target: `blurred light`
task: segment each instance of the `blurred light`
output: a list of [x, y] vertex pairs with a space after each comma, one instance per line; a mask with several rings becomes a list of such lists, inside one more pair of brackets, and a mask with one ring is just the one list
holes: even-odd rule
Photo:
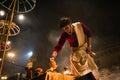
[[9, 41], [7, 42], [8, 46], [11, 42]]
[[20, 74], [21, 73], [17, 73], [18, 77]]
[[6, 76], [2, 76], [1, 79], [3, 80], [7, 80], [8, 77]]
[[21, 14], [18, 16], [19, 20], [24, 20], [24, 16]]
[[0, 12], [0, 16], [4, 16], [5, 14], [5, 13], [2, 9]]
[[29, 58], [30, 57], [34, 54], [33, 53], [32, 51], [28, 53]]
[[8, 56], [13, 58], [15, 55], [14, 53], [8, 53]]
[[2, 61], [2, 58], [0, 58], [0, 61]]

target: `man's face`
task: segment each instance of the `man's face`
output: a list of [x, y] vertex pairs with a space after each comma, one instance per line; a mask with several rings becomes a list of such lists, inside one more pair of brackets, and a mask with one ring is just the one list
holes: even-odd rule
[[71, 24], [69, 24], [65, 26], [61, 29], [64, 31], [68, 33], [68, 35], [71, 31]]

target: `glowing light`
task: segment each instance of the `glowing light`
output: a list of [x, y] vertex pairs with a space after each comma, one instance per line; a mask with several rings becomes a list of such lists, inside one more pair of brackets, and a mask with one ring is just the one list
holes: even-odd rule
[[18, 20], [24, 20], [24, 17], [21, 13], [18, 18], [20, 19]]
[[1, 17], [2, 16], [6, 15], [5, 14], [5, 13], [2, 9], [0, 12]]
[[12, 58], [13, 57], [15, 57], [15, 54], [13, 53], [8, 53], [8, 56]]
[[3, 80], [5, 80], [9, 77], [5, 76], [2, 76], [1, 79]]
[[29, 58], [30, 57], [34, 54], [33, 53], [32, 51], [28, 53]]
[[11, 42], [9, 41], [7, 42], [8, 46]]
[[0, 61], [2, 61], [2, 58], [0, 58]]

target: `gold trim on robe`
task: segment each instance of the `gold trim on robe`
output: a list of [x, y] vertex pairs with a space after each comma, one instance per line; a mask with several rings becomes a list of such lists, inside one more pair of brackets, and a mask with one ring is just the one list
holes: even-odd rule
[[85, 75], [90, 72], [92, 72], [94, 76], [96, 79], [97, 80], [99, 80], [99, 77], [98, 68], [92, 57], [87, 53], [86, 54], [87, 44], [85, 40], [85, 34], [84, 33], [81, 25], [80, 22], [76, 22], [76, 23], [71, 24], [74, 26], [74, 30], [76, 34], [78, 41], [79, 47], [74, 47], [76, 48], [72, 47], [72, 50], [73, 52], [70, 56], [71, 70], [71, 71], [73, 74], [73, 75], [77, 76], [81, 76]]

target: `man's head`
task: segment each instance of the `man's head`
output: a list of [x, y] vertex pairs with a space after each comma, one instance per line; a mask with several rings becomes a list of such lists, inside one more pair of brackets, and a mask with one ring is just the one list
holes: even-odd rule
[[71, 23], [72, 23], [70, 18], [66, 17], [62, 17], [60, 20], [60, 28], [64, 31], [69, 34], [70, 32], [71, 34]]
[[59, 22], [60, 28], [62, 28], [72, 23], [70, 18], [68, 17], [64, 17], [60, 18], [60, 24]]

